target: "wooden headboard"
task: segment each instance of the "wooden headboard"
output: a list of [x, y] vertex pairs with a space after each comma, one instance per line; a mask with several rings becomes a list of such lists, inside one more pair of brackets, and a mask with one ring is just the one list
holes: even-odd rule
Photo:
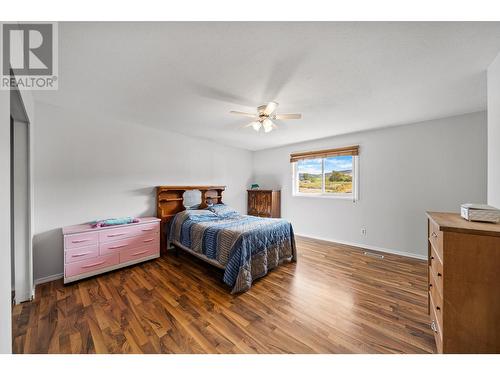
[[161, 246], [162, 252], [166, 252], [165, 227], [172, 218], [178, 213], [185, 210], [184, 203], [184, 192], [191, 190], [199, 190], [201, 193], [200, 209], [208, 207], [208, 204], [215, 204], [222, 203], [222, 196], [225, 186], [157, 186], [157, 217], [161, 219]]

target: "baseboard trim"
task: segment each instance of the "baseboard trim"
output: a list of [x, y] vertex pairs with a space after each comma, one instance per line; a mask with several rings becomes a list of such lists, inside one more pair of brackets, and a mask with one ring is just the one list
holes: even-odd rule
[[48, 276], [36, 279], [35, 278], [34, 284], [37, 285], [46, 283], [52, 281], [60, 279], [62, 279], [64, 275], [63, 273], [59, 273], [59, 274], [50, 275]]
[[299, 233], [295, 233], [296, 236], [302, 237], [324, 241], [328, 242], [332, 242], [341, 244], [360, 248], [387, 253], [400, 256], [422, 260], [427, 260], [427, 255], [422, 255], [401, 251], [375, 246], [345, 241], [335, 239], [331, 239], [322, 237], [308, 235]]

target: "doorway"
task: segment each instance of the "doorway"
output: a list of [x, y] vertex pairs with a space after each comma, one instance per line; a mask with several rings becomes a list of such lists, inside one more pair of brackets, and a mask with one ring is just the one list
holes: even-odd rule
[[11, 170], [11, 262], [13, 302], [18, 303], [31, 300], [33, 296], [32, 246], [31, 225], [31, 170], [30, 153], [31, 149], [30, 130], [30, 123], [20, 93], [17, 89], [11, 89], [10, 98]]

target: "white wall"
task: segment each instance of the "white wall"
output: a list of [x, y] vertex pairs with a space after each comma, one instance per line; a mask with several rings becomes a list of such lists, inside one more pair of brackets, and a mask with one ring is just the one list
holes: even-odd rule
[[30, 193], [29, 186], [30, 182], [29, 178], [30, 174], [29, 165], [29, 134], [30, 128], [29, 124], [22, 122], [14, 121], [13, 132], [13, 160], [13, 195], [11, 192], [11, 198], [13, 203], [11, 219], [13, 224], [14, 229], [11, 233], [14, 245], [13, 254], [15, 259], [13, 263], [14, 267], [13, 276], [14, 274], [15, 297], [16, 303], [27, 301], [31, 299], [33, 286], [32, 277], [31, 259], [30, 222]]
[[0, 250], [0, 286], [0, 353], [11, 353], [11, 251], [10, 253], [11, 246], [10, 237], [11, 235], [10, 198], [10, 105], [9, 92], [2, 90], [0, 93]]
[[488, 113], [488, 204], [500, 208], [500, 53], [488, 68], [487, 77], [488, 97], [487, 101]]
[[[426, 254], [426, 210], [441, 211], [458, 211], [462, 202], [486, 202], [486, 112], [480, 112], [413, 124], [322, 139], [258, 152], [254, 153], [254, 175], [252, 181], [264, 187], [282, 189], [282, 215], [293, 223], [296, 233], [340, 242], [363, 245], [372, 249], [387, 250], [423, 258]], [[288, 156], [293, 152], [348, 146], [354, 144], [360, 144], [360, 199], [357, 203], [337, 199], [293, 197], [291, 169]], [[361, 227], [366, 227], [366, 236], [361, 236]]]
[[36, 106], [37, 124], [35, 131], [35, 211], [34, 268], [35, 280], [63, 273], [63, 249], [61, 227], [107, 217], [133, 215], [156, 215], [154, 187], [158, 185], [192, 185], [221, 184], [228, 185], [223, 200], [241, 211], [246, 210], [246, 189], [251, 177], [252, 156], [251, 152], [220, 145], [212, 142], [175, 133], [110, 119], [91, 112], [79, 113], [37, 102]]

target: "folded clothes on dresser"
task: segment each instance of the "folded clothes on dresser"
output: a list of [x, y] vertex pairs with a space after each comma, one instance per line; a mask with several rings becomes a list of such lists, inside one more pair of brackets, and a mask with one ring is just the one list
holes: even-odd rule
[[95, 221], [91, 223], [92, 227], [96, 228], [108, 226], [119, 225], [134, 223], [138, 223], [139, 219], [132, 217], [124, 217], [122, 218], [112, 218], [103, 220]]

